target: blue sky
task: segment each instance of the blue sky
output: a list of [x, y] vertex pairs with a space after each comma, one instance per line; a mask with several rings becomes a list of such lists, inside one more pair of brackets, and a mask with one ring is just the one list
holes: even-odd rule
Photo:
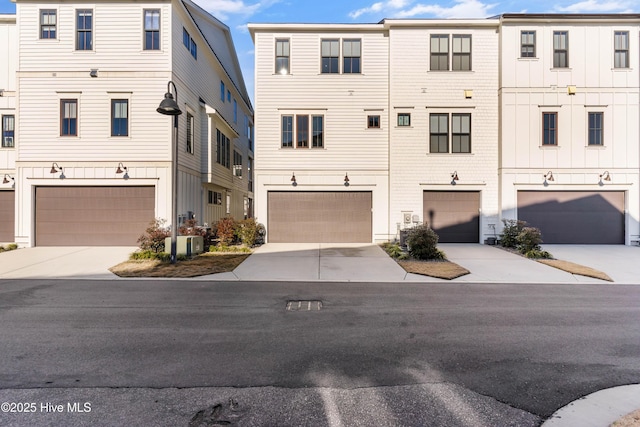
[[[246, 27], [246, 23], [278, 22], [301, 23], [374, 23], [386, 18], [484, 18], [505, 13], [640, 13], [640, 2], [635, 0], [540, 0], [535, 2], [518, 0], [433, 0], [350, 0], [325, 0], [321, 1], [305, 0], [193, 0], [199, 5], [229, 26], [231, 30], [249, 94], [253, 99], [253, 44]], [[0, 13], [15, 13], [15, 4], [7, 0], [0, 0]]]

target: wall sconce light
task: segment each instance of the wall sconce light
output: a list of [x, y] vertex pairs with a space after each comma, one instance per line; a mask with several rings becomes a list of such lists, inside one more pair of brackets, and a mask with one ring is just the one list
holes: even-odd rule
[[576, 86], [567, 86], [567, 91], [568, 95], [575, 95], [576, 93]]
[[120, 174], [124, 172], [123, 180], [124, 179], [129, 179], [128, 170], [128, 169], [126, 166], [125, 167], [121, 161], [118, 165], [116, 172], [116, 174]]
[[10, 181], [8, 180], [15, 182], [15, 179], [9, 175], [8, 174], [4, 174], [4, 175], [2, 183], [4, 184], [8, 184]]
[[467, 99], [471, 99], [473, 96], [473, 90], [464, 90], [464, 97]]
[[548, 186], [548, 182], [547, 181], [553, 182], [555, 180], [551, 171], [548, 171], [547, 173], [542, 176], [544, 176], [544, 180], [543, 184], [544, 186]]
[[90, 72], [90, 77], [95, 78], [99, 77], [98, 76], [98, 69], [91, 69]]
[[456, 185], [456, 181], [460, 180], [459, 179], [458, 174], [457, 176], [457, 171], [454, 171], [451, 175], [452, 180], [451, 181], [451, 185]]
[[52, 165], [50, 172], [52, 174], [59, 172], [60, 172], [60, 174], [59, 178], [62, 179], [66, 178], [63, 171], [63, 168], [58, 165], [58, 164], [54, 162]]
[[293, 187], [297, 186], [297, 181], [295, 175], [295, 173], [293, 173], [291, 179], [291, 183]]
[[346, 187], [350, 185], [349, 182], [350, 181], [347, 173], [346, 172], [344, 179], [344, 186]]
[[601, 186], [605, 185], [603, 181], [607, 181], [610, 182], [611, 180], [610, 174], [609, 171], [604, 171], [603, 173], [599, 175], [599, 177], [600, 179], [598, 184]]

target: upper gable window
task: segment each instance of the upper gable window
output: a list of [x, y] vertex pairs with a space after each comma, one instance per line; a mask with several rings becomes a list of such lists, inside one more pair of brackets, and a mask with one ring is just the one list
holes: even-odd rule
[[568, 59], [568, 31], [553, 31], [553, 68], [569, 68]]
[[289, 74], [290, 70], [290, 43], [289, 39], [276, 39], [275, 71], [278, 74]]
[[354, 40], [343, 40], [343, 73], [354, 73], [356, 74], [361, 72], [361, 39], [356, 39]]
[[339, 40], [322, 40], [321, 45], [321, 72], [327, 74], [335, 74], [339, 73], [339, 51], [340, 47]]
[[57, 10], [40, 10], [40, 39], [56, 39], [57, 35]]
[[91, 9], [76, 10], [76, 50], [93, 50], [92, 40], [93, 24], [93, 10]]
[[195, 42], [186, 29], [183, 26], [183, 44], [186, 48], [197, 61], [197, 46]]
[[614, 31], [614, 68], [629, 68], [629, 31]]
[[144, 50], [160, 50], [160, 10], [155, 9], [153, 10], [145, 10], [144, 13]]
[[535, 47], [536, 43], [536, 31], [521, 31], [521, 58], [532, 58], [536, 57], [536, 51]]

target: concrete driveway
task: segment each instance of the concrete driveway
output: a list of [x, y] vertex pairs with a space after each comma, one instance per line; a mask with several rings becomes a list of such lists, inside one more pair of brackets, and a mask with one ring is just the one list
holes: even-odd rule
[[14, 250], [0, 254], [0, 279], [53, 278], [78, 279], [116, 279], [119, 278], [107, 269], [128, 259], [129, 254], [135, 251], [136, 247], [34, 247]]

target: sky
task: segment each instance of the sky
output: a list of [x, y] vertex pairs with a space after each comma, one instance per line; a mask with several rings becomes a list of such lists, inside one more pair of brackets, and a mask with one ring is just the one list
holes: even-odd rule
[[[506, 13], [640, 13], [640, 0], [540, 0], [536, 1], [510, 0], [384, 0], [324, 0], [320, 1], [310, 0], [193, 0], [204, 9], [223, 22], [230, 28], [249, 95], [253, 101], [254, 57], [254, 46], [246, 25], [250, 23], [376, 23], [385, 18], [485, 18]], [[0, 0], [0, 13], [15, 13], [15, 4], [8, 0]]]

